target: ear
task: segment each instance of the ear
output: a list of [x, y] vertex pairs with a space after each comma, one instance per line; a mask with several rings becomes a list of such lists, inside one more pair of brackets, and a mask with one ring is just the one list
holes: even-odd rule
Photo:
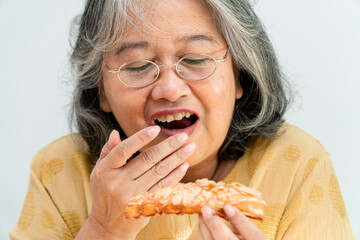
[[240, 99], [243, 95], [243, 89], [241, 85], [239, 84], [241, 83], [236, 83], [236, 96], [235, 94], [236, 100]]
[[236, 100], [240, 99], [243, 95], [243, 89], [240, 82], [240, 73], [238, 69], [237, 71], [234, 67], [235, 77], [235, 86], [236, 90], [235, 94]]
[[108, 113], [112, 112], [111, 109], [111, 107], [104, 92], [105, 91], [100, 91], [99, 94], [100, 98], [99, 96], [99, 102], [100, 100], [99, 105], [101, 110]]

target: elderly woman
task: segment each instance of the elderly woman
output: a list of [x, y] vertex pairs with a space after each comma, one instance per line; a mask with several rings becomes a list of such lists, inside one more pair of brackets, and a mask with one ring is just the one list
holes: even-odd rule
[[[352, 239], [352, 232], [334, 171], [328, 154], [316, 140], [299, 129], [284, 122], [283, 118], [288, 102], [283, 79], [275, 54], [261, 24], [246, 0], [105, 0], [101, 1], [89, 0], [79, 22], [78, 35], [71, 58], [77, 80], [73, 99], [72, 120], [80, 134], [73, 134], [60, 139], [45, 148], [34, 158], [31, 168], [31, 181], [20, 220], [10, 234], [12, 239], [341, 239]], [[131, 197], [147, 191], [151, 191], [180, 182], [191, 182], [203, 178], [227, 182], [239, 182], [260, 191], [268, 206], [263, 222], [250, 220], [229, 204], [224, 209], [229, 224], [213, 214], [211, 208], [204, 206], [200, 215], [169, 215], [136, 219], [125, 219], [123, 212]]]

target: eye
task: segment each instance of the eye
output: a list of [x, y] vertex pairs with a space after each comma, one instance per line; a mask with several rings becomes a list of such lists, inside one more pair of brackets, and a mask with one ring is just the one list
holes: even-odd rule
[[130, 73], [138, 73], [149, 70], [152, 66], [153, 64], [149, 62], [143, 61], [135, 61], [130, 63], [129, 63], [125, 65], [121, 68], [122, 71], [126, 71]]
[[181, 62], [182, 64], [189, 65], [199, 65], [204, 64], [209, 60], [206, 58], [201, 58], [195, 57], [197, 58], [191, 57], [187, 58], [183, 58]]
[[211, 57], [205, 54], [190, 54], [192, 55], [187, 55], [182, 58], [180, 62], [180, 66], [187, 67], [185, 68], [190, 68], [194, 69], [194, 68], [198, 69], [201, 68], [205, 68], [212, 64], [214, 61]]

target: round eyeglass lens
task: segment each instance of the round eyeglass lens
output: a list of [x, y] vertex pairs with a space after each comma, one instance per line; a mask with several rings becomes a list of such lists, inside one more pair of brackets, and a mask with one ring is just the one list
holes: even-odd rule
[[157, 78], [159, 73], [158, 68], [155, 64], [149, 61], [145, 60], [136, 60], [123, 64], [119, 69], [119, 71], [118, 75], [119, 79], [126, 84], [132, 86], [143, 86], [151, 83], [152, 82]]
[[193, 80], [202, 80], [210, 76], [215, 72], [216, 68], [216, 60], [212, 57], [208, 55], [204, 54], [191, 54], [186, 56], [185, 56], [181, 59], [180, 60], [177, 65], [177, 71], [179, 75], [186, 79]]

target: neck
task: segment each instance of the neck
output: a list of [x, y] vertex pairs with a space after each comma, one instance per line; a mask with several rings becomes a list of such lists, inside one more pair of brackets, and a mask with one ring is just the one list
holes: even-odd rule
[[230, 172], [233, 168], [237, 162], [237, 160], [223, 160], [222, 162], [221, 160], [217, 169], [212, 178], [212, 180], [214, 180], [216, 182], [224, 180], [225, 178]]
[[235, 165], [237, 161], [238, 160], [225, 160], [221, 161], [217, 157], [207, 161], [202, 161], [202, 162], [194, 166], [190, 167], [185, 175], [181, 181], [182, 183], [193, 182], [197, 180], [197, 179], [206, 178], [213, 180], [217, 182], [223, 180], [229, 173]]
[[200, 163], [196, 165], [189, 167], [185, 175], [181, 181], [182, 183], [192, 182], [196, 181], [198, 179], [205, 178], [212, 179], [217, 169], [218, 163], [219, 162], [217, 157], [215, 158], [210, 159], [212, 160], [203, 161]]

